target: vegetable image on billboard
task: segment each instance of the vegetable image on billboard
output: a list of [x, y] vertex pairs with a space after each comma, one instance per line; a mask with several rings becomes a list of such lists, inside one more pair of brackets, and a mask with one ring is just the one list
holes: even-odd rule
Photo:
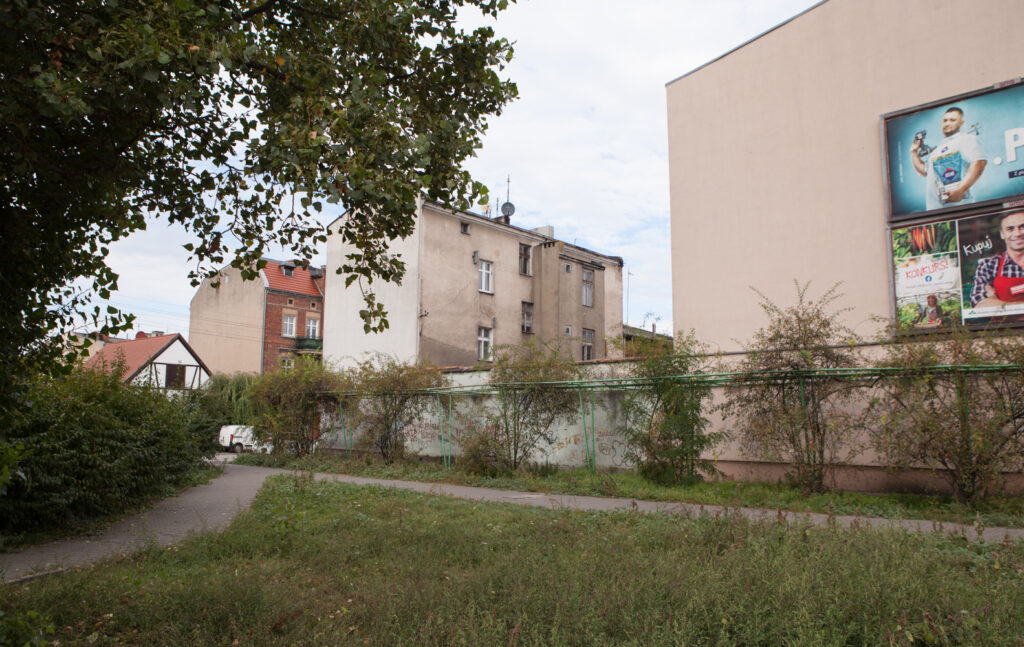
[[961, 275], [957, 250], [957, 238], [954, 222], [942, 222], [893, 230], [892, 237], [897, 321], [901, 328], [937, 328], [961, 321], [960, 287]]

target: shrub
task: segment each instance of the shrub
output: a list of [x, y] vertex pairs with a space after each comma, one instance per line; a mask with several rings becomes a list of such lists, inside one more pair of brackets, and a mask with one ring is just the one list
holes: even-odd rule
[[300, 457], [311, 454], [320, 438], [322, 422], [336, 412], [341, 400], [341, 392], [350, 389], [349, 382], [341, 375], [311, 356], [304, 356], [296, 359], [293, 367], [274, 370], [257, 377], [246, 392], [246, 399], [251, 401], [253, 409], [252, 422], [256, 439], [262, 443], [272, 445], [275, 453], [284, 452]]
[[542, 443], [551, 444], [555, 439], [551, 431], [552, 424], [560, 417], [571, 423], [579, 413], [579, 397], [576, 390], [568, 389], [558, 383], [579, 379], [583, 369], [556, 345], [537, 344], [533, 339], [519, 346], [500, 346], [496, 349], [489, 377], [489, 383], [494, 393], [495, 405], [486, 416], [487, 423], [475, 433], [486, 435], [485, 439], [470, 439], [472, 448], [488, 450], [489, 456], [480, 456], [500, 471], [516, 470], [531, 458]]
[[358, 398], [358, 408], [353, 422], [364, 429], [363, 442], [367, 443], [379, 452], [385, 463], [390, 464], [403, 455], [407, 438], [407, 429], [434, 400], [424, 390], [441, 387], [447, 382], [439, 367], [403, 362], [392, 356], [378, 354], [359, 364], [351, 373]]
[[646, 478], [663, 484], [692, 483], [701, 479], [701, 474], [710, 475], [719, 473], [711, 461], [700, 457], [722, 440], [722, 433], [706, 433], [709, 422], [704, 415], [711, 393], [711, 385], [699, 379], [676, 379], [680, 376], [694, 375], [705, 371], [707, 364], [705, 350], [691, 333], [678, 337], [675, 350], [656, 340], [636, 339], [631, 348], [635, 361], [632, 366], [632, 376], [641, 382], [628, 392], [623, 402], [624, 425], [619, 430], [627, 444], [625, 455]]
[[129, 509], [150, 497], [163, 494], [202, 462], [204, 441], [189, 433], [187, 413], [181, 398], [170, 398], [154, 388], [121, 383], [122, 367], [115, 367], [111, 374], [78, 368], [61, 377], [34, 377], [25, 395], [25, 405], [7, 433], [8, 441], [26, 448], [17, 465], [18, 478], [12, 479], [0, 501], [0, 530], [21, 532], [56, 527]]
[[740, 376], [725, 388], [727, 400], [721, 409], [726, 418], [733, 420], [732, 430], [736, 432], [746, 453], [763, 459], [790, 463], [788, 478], [804, 491], [824, 491], [828, 467], [836, 458], [840, 448], [851, 439], [855, 427], [848, 414], [852, 400], [858, 392], [856, 386], [846, 378], [819, 372], [823, 370], [855, 367], [861, 362], [854, 346], [857, 336], [838, 321], [844, 309], [834, 310], [831, 305], [840, 297], [836, 284], [815, 301], [807, 297], [808, 284], [796, 283], [797, 300], [795, 305], [785, 308], [777, 306], [762, 294], [760, 304], [769, 319], [768, 325], [756, 332], [753, 340], [746, 345], [746, 356], [739, 366]]
[[[903, 337], [887, 347], [885, 366], [901, 370], [895, 375], [882, 380], [878, 395], [871, 402], [872, 438], [875, 448], [897, 469], [915, 466], [930, 467], [949, 484], [958, 502], [974, 504], [998, 488], [1002, 473], [1024, 469], [1024, 370], [1019, 368], [1024, 361], [1020, 336], [996, 337], [987, 333], [975, 333], [957, 326], [946, 337], [923, 340]], [[984, 369], [998, 364], [1009, 365], [1003, 370]]]

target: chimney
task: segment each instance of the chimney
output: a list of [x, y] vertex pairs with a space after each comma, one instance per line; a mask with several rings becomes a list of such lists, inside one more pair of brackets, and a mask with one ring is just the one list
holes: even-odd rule
[[148, 336], [145, 332], [140, 330], [136, 334], [135, 339], [137, 340], [142, 339], [146, 339]]

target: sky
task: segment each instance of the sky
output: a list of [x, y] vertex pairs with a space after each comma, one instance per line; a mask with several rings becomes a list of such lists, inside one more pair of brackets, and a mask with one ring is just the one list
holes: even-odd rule
[[[520, 0], [490, 23], [498, 34], [514, 42], [515, 57], [503, 73], [518, 84], [519, 98], [490, 122], [480, 150], [464, 166], [504, 202], [507, 195], [516, 208], [511, 223], [527, 229], [551, 224], [558, 239], [624, 259], [623, 313], [627, 324], [672, 332], [670, 232], [665, 84], [817, 4], [817, 0], [638, 0], [628, 3], [610, 0]], [[158, 219], [150, 222], [148, 228], [112, 245], [108, 262], [121, 277], [110, 303], [136, 315], [135, 330], [188, 333], [189, 303], [195, 291], [186, 276], [193, 265], [182, 245], [190, 240], [180, 231]]]

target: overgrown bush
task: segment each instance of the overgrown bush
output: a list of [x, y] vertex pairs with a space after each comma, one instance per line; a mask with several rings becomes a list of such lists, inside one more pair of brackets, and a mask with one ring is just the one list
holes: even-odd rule
[[202, 462], [206, 442], [189, 431], [188, 416], [181, 398], [169, 398], [157, 389], [121, 383], [122, 367], [115, 367], [111, 374], [79, 368], [62, 377], [35, 377], [25, 395], [24, 407], [6, 434], [8, 443], [25, 448], [5, 493], [0, 499], [0, 531], [14, 533], [71, 525], [81, 520], [127, 510], [150, 497], [165, 493]]
[[557, 384], [579, 379], [583, 369], [556, 344], [540, 344], [532, 340], [518, 346], [500, 346], [496, 348], [489, 376], [489, 383], [493, 393], [494, 405], [484, 413], [485, 424], [463, 434], [460, 443], [467, 468], [487, 473], [514, 471], [530, 459], [541, 444], [552, 444], [555, 440], [551, 427], [558, 418], [572, 423], [579, 413], [579, 392]]
[[834, 309], [833, 304], [840, 296], [836, 284], [815, 301], [807, 296], [809, 285], [796, 283], [796, 304], [782, 308], [762, 295], [760, 304], [769, 320], [768, 326], [758, 330], [746, 347], [747, 354], [738, 368], [740, 375], [725, 389], [727, 400], [721, 409], [747, 454], [767, 460], [789, 463], [791, 467], [788, 476], [793, 483], [806, 491], [819, 492], [825, 490], [827, 471], [842, 447], [849, 451], [855, 427], [850, 415], [852, 399], [860, 394], [856, 385], [848, 379], [819, 371], [857, 367], [861, 361], [855, 349], [856, 335], [838, 320], [845, 309]]
[[704, 348], [692, 333], [678, 336], [674, 349], [659, 341], [642, 338], [634, 341], [631, 349], [633, 353], [632, 377], [639, 379], [638, 385], [627, 393], [623, 403], [624, 423], [619, 432], [628, 444], [624, 455], [647, 478], [662, 484], [684, 483], [689, 484], [718, 473], [711, 460], [703, 459], [702, 454], [721, 442], [723, 433], [707, 433], [709, 422], [704, 413], [711, 396], [711, 385], [698, 379], [678, 380], [677, 376], [691, 376], [705, 372], [708, 364]]
[[[996, 337], [989, 333], [978, 333], [956, 326], [943, 338], [913, 339], [897, 336], [897, 343], [888, 345], [885, 366], [901, 370], [880, 382], [878, 395], [871, 402], [871, 429], [874, 446], [890, 465], [897, 469], [915, 466], [931, 468], [950, 485], [957, 501], [972, 505], [999, 488], [1003, 472], [1024, 470], [1024, 371], [1018, 368], [1024, 360], [1021, 336]], [[1008, 370], [988, 370], [984, 367], [1006, 365]]]
[[253, 414], [250, 420], [254, 428], [254, 436], [260, 443], [272, 445], [275, 453], [287, 453], [300, 457], [308, 455], [314, 450], [322, 432], [322, 424], [336, 413], [341, 401], [340, 393], [351, 389], [348, 380], [314, 356], [298, 357], [291, 368], [281, 368], [264, 374], [255, 379], [246, 392], [246, 399], [252, 403]]
[[428, 364], [414, 364], [400, 361], [395, 357], [384, 354], [379, 354], [361, 363], [350, 373], [359, 400], [353, 422], [363, 429], [362, 441], [378, 451], [385, 463], [390, 464], [404, 454], [408, 428], [433, 402], [433, 398], [423, 392], [427, 389], [436, 388], [446, 385], [446, 379], [439, 368]]

